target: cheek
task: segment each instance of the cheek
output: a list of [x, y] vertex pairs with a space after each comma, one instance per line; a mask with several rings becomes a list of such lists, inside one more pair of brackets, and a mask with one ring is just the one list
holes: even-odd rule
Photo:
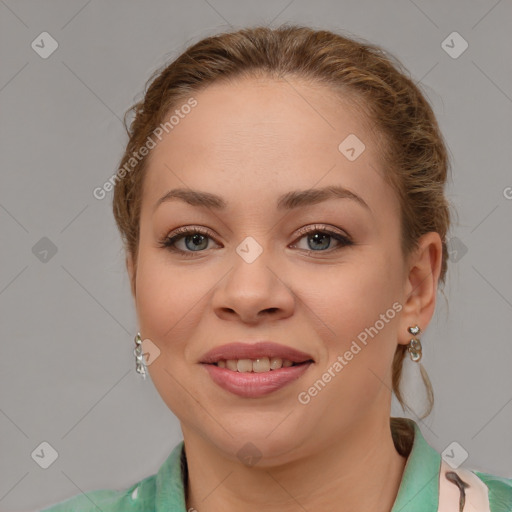
[[183, 422], [190, 414], [190, 397], [183, 389], [183, 384], [189, 377], [189, 366], [186, 360], [186, 343], [195, 327], [200, 321], [201, 298], [208, 290], [203, 287], [197, 273], [185, 273], [170, 267], [166, 262], [160, 251], [143, 250], [139, 254], [139, 259], [136, 279], [137, 283], [136, 306], [140, 329], [143, 339], [149, 338], [158, 348], [159, 354], [148, 367], [151, 379], [164, 402]]
[[201, 307], [201, 299], [207, 292], [207, 283], [203, 285], [198, 272], [184, 272], [168, 264], [165, 259], [165, 255], [160, 254], [160, 250], [152, 251], [140, 252], [139, 264], [137, 272], [137, 284], [136, 307], [142, 334], [154, 340], [163, 350], [171, 339], [178, 341], [186, 338], [197, 321], [196, 315], [198, 315]]
[[[373, 325], [391, 308], [392, 310], [385, 318], [396, 318], [396, 311], [392, 309], [393, 304], [401, 296], [398, 292], [399, 269], [397, 262], [381, 254], [365, 257], [341, 266], [322, 276], [321, 282], [326, 283], [316, 289], [310, 285], [303, 288], [302, 295], [313, 311], [330, 329], [330, 336], [339, 345], [350, 343], [361, 331]], [[388, 331], [389, 321], [383, 331]], [[296, 281], [305, 283], [303, 276], [301, 281]]]
[[336, 374], [310, 404], [319, 412], [330, 407], [333, 413], [329, 416], [333, 433], [348, 416], [358, 416], [378, 402], [381, 393], [388, 393], [391, 387], [391, 370], [394, 352], [397, 344], [397, 327], [401, 306], [398, 301], [400, 261], [377, 250], [372, 255], [361, 259], [356, 263], [337, 268], [324, 280], [327, 284], [313, 294], [310, 288], [308, 297], [301, 297], [315, 314], [310, 316], [322, 330], [318, 334], [327, 349], [327, 359], [323, 361], [314, 380], [306, 385], [314, 386], [317, 379], [321, 379], [324, 372]]
[[310, 299], [314, 304], [310, 306], [330, 329], [324, 328], [320, 334], [327, 349], [328, 360], [324, 362], [324, 367], [321, 371], [327, 371], [341, 355], [343, 368], [339, 371], [329, 392], [320, 400], [326, 405], [330, 399], [349, 408], [354, 407], [354, 413], [362, 403], [370, 404], [381, 392], [391, 386], [391, 370], [393, 358], [397, 343], [397, 328], [401, 307], [399, 289], [401, 268], [399, 259], [391, 253], [387, 253], [382, 250], [368, 251], [364, 258], [338, 269], [330, 274], [327, 287]]

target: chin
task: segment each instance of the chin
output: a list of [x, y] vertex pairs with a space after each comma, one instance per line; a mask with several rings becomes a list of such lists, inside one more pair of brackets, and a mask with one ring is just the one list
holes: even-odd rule
[[266, 423], [259, 428], [254, 425], [243, 430], [227, 424], [223, 425], [232, 437], [223, 430], [220, 438], [208, 438], [209, 442], [218, 450], [233, 461], [249, 466], [264, 467], [268, 468], [288, 463], [298, 457], [304, 455], [305, 449], [304, 439], [297, 437], [297, 430], [277, 429], [272, 434]]

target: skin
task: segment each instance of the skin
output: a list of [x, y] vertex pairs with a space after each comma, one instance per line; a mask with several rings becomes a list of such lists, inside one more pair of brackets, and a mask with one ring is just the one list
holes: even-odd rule
[[[202, 511], [294, 511], [299, 510], [390, 511], [397, 494], [406, 461], [395, 449], [389, 428], [392, 360], [397, 343], [408, 344], [411, 337], [406, 328], [418, 324], [424, 332], [434, 312], [441, 261], [442, 241], [437, 233], [428, 233], [419, 240], [419, 248], [405, 260], [400, 249], [400, 209], [395, 191], [384, 181], [379, 159], [378, 143], [366, 118], [327, 87], [289, 79], [281, 81], [244, 78], [228, 84], [215, 83], [194, 96], [199, 104], [152, 150], [143, 189], [138, 262], [126, 257], [142, 339], [149, 338], [161, 352], [147, 368], [160, 396], [180, 421], [185, 443], [188, 466], [187, 506]], [[218, 388], [198, 361], [211, 348], [240, 339], [249, 342], [265, 338], [312, 354], [315, 362], [302, 378], [263, 398], [243, 398]], [[348, 348], [365, 328], [372, 326], [397, 300], [403, 307], [306, 406], [297, 400]], [[325, 187], [340, 184], [364, 199], [370, 210], [349, 199], [333, 199], [288, 211], [276, 210], [277, 196], [293, 190]], [[164, 202], [153, 212], [155, 202], [172, 188], [189, 188], [221, 195], [229, 206], [223, 211], [190, 205], [180, 200]], [[195, 253], [193, 241], [182, 239], [176, 245], [193, 256], [186, 257], [159, 246], [158, 242], [181, 226], [200, 226], [212, 232]], [[337, 147], [351, 132], [364, 142], [366, 149], [355, 161], [349, 161]], [[354, 245], [343, 246], [332, 237], [314, 242], [314, 224], [321, 224], [349, 235]], [[263, 253], [250, 264], [240, 257], [235, 248], [249, 235], [261, 245]], [[250, 441], [262, 456], [254, 466], [244, 465], [236, 453]], [[304, 225], [312, 228], [310, 236], [296, 233]]]

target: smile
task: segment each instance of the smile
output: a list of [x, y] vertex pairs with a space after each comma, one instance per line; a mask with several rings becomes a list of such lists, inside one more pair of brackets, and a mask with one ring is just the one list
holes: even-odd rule
[[[223, 389], [233, 394], [246, 398], [256, 398], [265, 396], [277, 391], [303, 376], [314, 361], [310, 360], [300, 363], [292, 363], [291, 361], [265, 358], [255, 360], [246, 359], [221, 361], [220, 362], [200, 365], [206, 370], [213, 382]], [[269, 367], [273, 361], [274, 368]]]
[[268, 356], [255, 359], [236, 359], [220, 360], [216, 363], [218, 367], [224, 368], [228, 368], [229, 370], [241, 372], [254, 372], [258, 373], [271, 371], [279, 369], [283, 367], [288, 367], [299, 364], [291, 361], [291, 360], [275, 357], [269, 358]]

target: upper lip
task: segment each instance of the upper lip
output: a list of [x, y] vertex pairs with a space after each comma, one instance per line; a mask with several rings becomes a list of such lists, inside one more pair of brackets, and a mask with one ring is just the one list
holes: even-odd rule
[[256, 359], [264, 357], [276, 357], [294, 362], [299, 363], [313, 359], [311, 355], [288, 346], [283, 345], [268, 341], [259, 341], [250, 343], [238, 342], [227, 344], [213, 348], [202, 356], [200, 362], [208, 364], [215, 363], [221, 360]]

